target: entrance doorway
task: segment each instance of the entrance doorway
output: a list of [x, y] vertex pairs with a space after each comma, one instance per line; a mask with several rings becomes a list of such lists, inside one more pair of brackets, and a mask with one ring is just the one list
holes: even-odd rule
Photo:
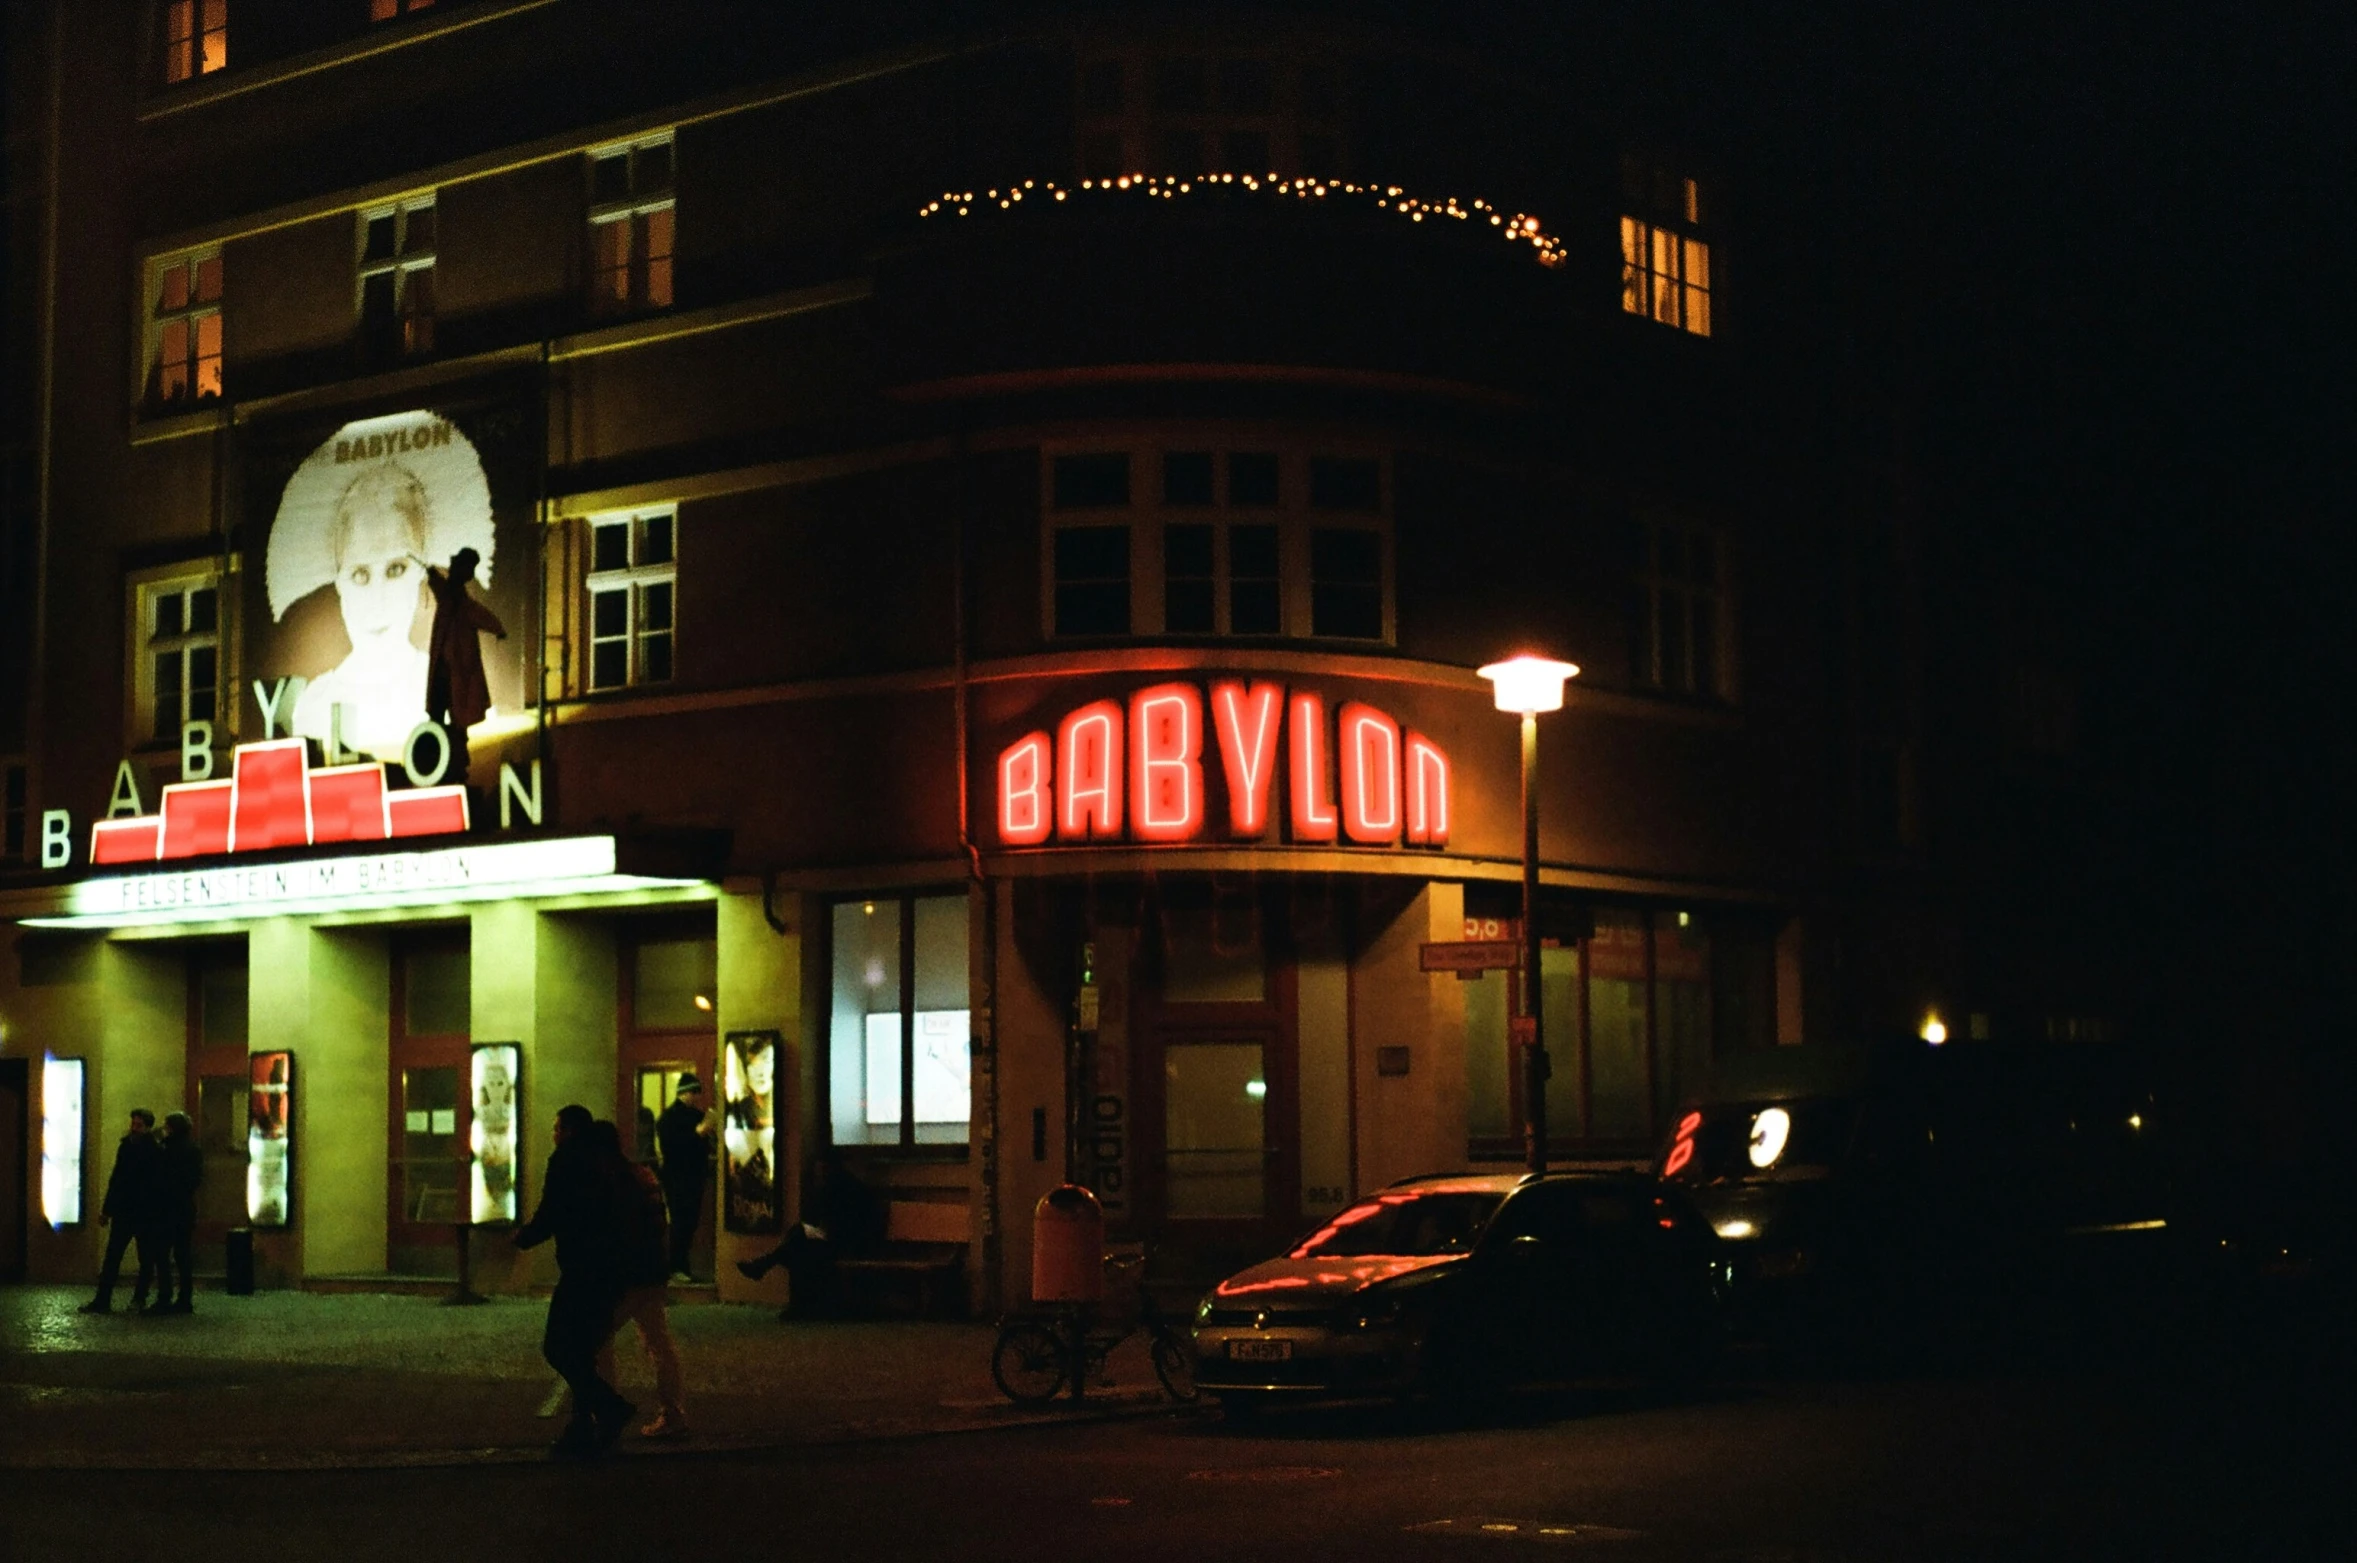
[[188, 978], [186, 1094], [203, 1158], [204, 1178], [198, 1189], [193, 1264], [209, 1275], [226, 1272], [226, 1232], [246, 1223], [248, 1096], [249, 1092], [248, 1035], [249, 974], [246, 945], [242, 937], [233, 941], [195, 946], [189, 953]]
[[468, 1154], [471, 1126], [471, 1093], [466, 1087], [471, 1026], [471, 952], [465, 932], [398, 943], [392, 960], [387, 1268], [396, 1275], [455, 1276], [460, 1227], [469, 1221]]
[[622, 947], [618, 1100], [631, 1119], [621, 1126], [628, 1151], [645, 1166], [660, 1167], [656, 1123], [676, 1099], [679, 1081], [690, 1073], [703, 1083], [709, 1133], [703, 1141], [704, 1169], [688, 1266], [697, 1278], [710, 1277], [714, 1263], [717, 1196], [711, 1148], [717, 1136], [722, 1094], [717, 1072], [717, 951], [711, 917], [651, 920], [633, 925]]

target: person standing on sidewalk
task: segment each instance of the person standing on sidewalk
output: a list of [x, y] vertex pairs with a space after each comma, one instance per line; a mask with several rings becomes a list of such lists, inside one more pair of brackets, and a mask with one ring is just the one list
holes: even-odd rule
[[130, 1111], [128, 1132], [119, 1143], [100, 1212], [100, 1226], [110, 1228], [95, 1298], [78, 1310], [85, 1314], [108, 1314], [125, 1250], [132, 1242], [138, 1243], [138, 1270], [132, 1310], [143, 1311], [156, 1262], [156, 1240], [152, 1229], [161, 1193], [160, 1152], [152, 1133], [155, 1115], [143, 1107]]
[[692, 1281], [688, 1255], [701, 1213], [709, 1154], [703, 1082], [693, 1074], [680, 1076], [674, 1102], [663, 1111], [656, 1128], [661, 1160], [661, 1179], [668, 1207], [670, 1224], [669, 1265], [671, 1275]]
[[624, 1321], [635, 1326], [642, 1349], [653, 1367], [659, 1404], [658, 1414], [638, 1430], [648, 1438], [683, 1438], [691, 1433], [684, 1407], [680, 1363], [667, 1318], [668, 1256], [664, 1191], [652, 1170], [626, 1157], [617, 1125], [600, 1119], [591, 1131], [599, 1159], [623, 1191], [623, 1290], [613, 1330], [597, 1359], [598, 1374], [613, 1383], [613, 1343]]
[[[154, 1226], [156, 1237], [157, 1300], [149, 1311], [158, 1314], [193, 1314], [192, 1250], [197, 1191], [203, 1179], [203, 1159], [190, 1116], [175, 1110], [166, 1115], [159, 1150], [159, 1188]], [[173, 1270], [178, 1267], [178, 1297], [173, 1293]]]
[[635, 1410], [597, 1370], [597, 1355], [611, 1334], [623, 1288], [622, 1213], [617, 1182], [601, 1167], [590, 1135], [595, 1121], [586, 1107], [572, 1103], [559, 1110], [554, 1125], [554, 1146], [543, 1177], [540, 1201], [530, 1221], [515, 1233], [515, 1246], [526, 1251], [554, 1237], [560, 1277], [548, 1304], [542, 1354], [572, 1391], [572, 1417], [551, 1451], [559, 1457], [588, 1456], [609, 1448]]

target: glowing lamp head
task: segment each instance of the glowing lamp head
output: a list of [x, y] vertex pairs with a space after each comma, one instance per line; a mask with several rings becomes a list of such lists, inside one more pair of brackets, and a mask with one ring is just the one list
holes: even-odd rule
[[1933, 1046], [1943, 1045], [1948, 1039], [1948, 1030], [1944, 1023], [1937, 1015], [1933, 1014], [1926, 1017], [1920, 1029], [1919, 1035], [1924, 1042]]
[[1524, 654], [1479, 668], [1478, 674], [1493, 683], [1495, 705], [1500, 711], [1528, 716], [1562, 709], [1565, 682], [1580, 672], [1575, 664]]
[[1783, 1155], [1789, 1139], [1791, 1120], [1789, 1112], [1782, 1107], [1771, 1106], [1763, 1109], [1756, 1115], [1751, 1126], [1747, 1147], [1748, 1159], [1753, 1167], [1764, 1170], [1773, 1167]]

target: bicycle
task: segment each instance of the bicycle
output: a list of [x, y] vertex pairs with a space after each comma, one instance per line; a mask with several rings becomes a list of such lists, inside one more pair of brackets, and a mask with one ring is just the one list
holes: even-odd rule
[[1038, 1406], [1050, 1403], [1069, 1385], [1075, 1402], [1084, 1398], [1089, 1380], [1102, 1379], [1108, 1358], [1117, 1347], [1142, 1330], [1150, 1338], [1149, 1355], [1157, 1380], [1170, 1399], [1183, 1403], [1195, 1401], [1191, 1345], [1180, 1323], [1162, 1314], [1143, 1285], [1144, 1253], [1107, 1255], [1108, 1298], [1119, 1297], [1134, 1306], [1106, 1322], [1090, 1304], [1056, 1304], [1045, 1312], [1010, 1317], [1002, 1323], [993, 1348], [992, 1377], [1002, 1392], [1017, 1405]]

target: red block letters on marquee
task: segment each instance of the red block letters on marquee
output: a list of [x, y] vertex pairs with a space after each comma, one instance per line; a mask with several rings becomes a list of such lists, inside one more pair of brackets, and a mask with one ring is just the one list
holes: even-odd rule
[[93, 824], [91, 864], [116, 865], [346, 842], [418, 837], [467, 831], [469, 824], [468, 793], [463, 785], [389, 790], [383, 764], [365, 763], [310, 770], [305, 740], [290, 737], [240, 746], [234, 751], [231, 778], [165, 786], [159, 815], [101, 820]]
[[1101, 699], [1070, 712], [1055, 730], [1029, 733], [1002, 750], [997, 762], [997, 829], [1006, 846], [1133, 840], [1153, 845], [1201, 840], [1209, 825], [1208, 750], [1215, 746], [1226, 797], [1226, 837], [1246, 842], [1269, 834], [1282, 736], [1289, 840], [1307, 843], [1347, 842], [1362, 846], [1445, 846], [1449, 837], [1451, 766], [1444, 749], [1372, 705], [1349, 701], [1329, 728], [1324, 697], [1271, 682], [1222, 679], [1204, 691], [1190, 683], [1164, 683], [1135, 692], [1126, 703]]

